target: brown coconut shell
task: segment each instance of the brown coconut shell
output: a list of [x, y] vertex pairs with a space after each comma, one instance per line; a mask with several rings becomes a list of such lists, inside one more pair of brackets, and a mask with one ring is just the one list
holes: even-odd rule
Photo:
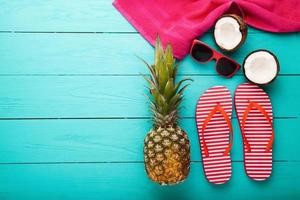
[[[248, 54], [245, 58], [243, 62], [243, 63], [242, 67], [244, 76], [248, 82], [261, 86], [267, 85], [273, 82], [277, 77], [280, 70], [280, 65], [278, 59], [273, 53], [268, 50], [264, 49], [259, 49], [254, 51], [253, 51]], [[259, 51], [263, 51], [267, 52], [273, 56], [277, 65], [277, 71], [275, 77], [273, 79], [266, 83], [262, 84], [257, 83], [252, 81], [246, 76], [245, 67], [246, 60], [247, 60], [249, 56], [256, 52], [261, 52]]]
[[240, 31], [242, 35], [242, 38], [239, 44], [234, 48], [229, 50], [222, 47], [218, 45], [216, 41], [215, 34], [213, 34], [213, 37], [216, 44], [222, 51], [227, 52], [232, 52], [237, 50], [245, 41], [247, 37], [248, 31], [248, 27], [245, 21], [239, 16], [235, 14], [226, 14], [224, 15], [223, 15], [219, 18], [218, 19], [215, 24], [222, 18], [227, 17], [231, 17], [235, 19], [238, 23], [240, 26]]

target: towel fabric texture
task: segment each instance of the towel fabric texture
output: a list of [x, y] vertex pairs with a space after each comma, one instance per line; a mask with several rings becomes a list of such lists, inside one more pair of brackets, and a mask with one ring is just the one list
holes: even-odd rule
[[227, 13], [231, 13], [238, 14], [243, 16], [247, 24], [258, 29], [271, 32], [296, 32], [300, 31], [300, 0], [212, 0], [115, 0], [113, 4], [119, 11], [137, 30], [147, 41], [154, 45], [157, 34], [160, 36], [163, 44], [171, 43], [173, 47], [175, 58], [182, 59], [188, 53], [192, 40], [200, 36], [210, 29], [221, 15]]

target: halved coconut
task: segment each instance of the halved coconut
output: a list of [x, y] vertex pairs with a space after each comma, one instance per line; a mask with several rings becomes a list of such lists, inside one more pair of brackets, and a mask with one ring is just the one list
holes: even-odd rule
[[243, 65], [244, 74], [247, 79], [251, 82], [259, 85], [263, 85], [271, 83], [277, 76], [280, 69], [279, 63], [278, 60], [274, 54], [269, 51], [265, 50], [261, 49], [263, 50], [257, 50], [250, 53], [245, 59]]
[[214, 38], [216, 43], [219, 47], [220, 48], [225, 51], [233, 51], [235, 50], [243, 44], [247, 36], [247, 25], [242, 18], [237, 15], [233, 14], [228, 14], [221, 16], [218, 20], [215, 25], [214, 32]]

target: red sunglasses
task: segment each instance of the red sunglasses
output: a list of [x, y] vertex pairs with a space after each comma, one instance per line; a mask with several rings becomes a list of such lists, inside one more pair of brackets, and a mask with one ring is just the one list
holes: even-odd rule
[[192, 44], [192, 46], [190, 50], [190, 54], [192, 58], [196, 61], [200, 63], [205, 63], [210, 61], [213, 59], [217, 60], [216, 61], [216, 71], [222, 76], [229, 78], [233, 76], [240, 68], [241, 67], [237, 62], [222, 54], [213, 49], [206, 44], [200, 41], [195, 39]]

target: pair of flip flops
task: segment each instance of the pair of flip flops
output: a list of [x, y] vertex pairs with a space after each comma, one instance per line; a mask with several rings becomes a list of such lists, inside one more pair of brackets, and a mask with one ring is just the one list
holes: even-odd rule
[[[232, 171], [231, 164], [230, 151], [232, 146], [233, 130], [231, 123], [232, 111], [232, 99], [229, 90], [224, 86], [216, 86], [207, 90], [199, 99], [196, 110], [196, 121], [203, 162], [204, 173], [209, 182], [216, 184], [222, 184], [226, 182], [230, 179]], [[267, 179], [271, 175], [272, 169], [272, 147], [274, 136], [273, 125], [273, 115], [271, 103], [269, 97], [261, 88], [256, 85], [248, 83], [245, 83], [238, 86], [235, 92], [234, 99], [236, 112], [242, 135], [244, 150], [244, 163], [246, 174], [252, 179], [260, 181]]]

